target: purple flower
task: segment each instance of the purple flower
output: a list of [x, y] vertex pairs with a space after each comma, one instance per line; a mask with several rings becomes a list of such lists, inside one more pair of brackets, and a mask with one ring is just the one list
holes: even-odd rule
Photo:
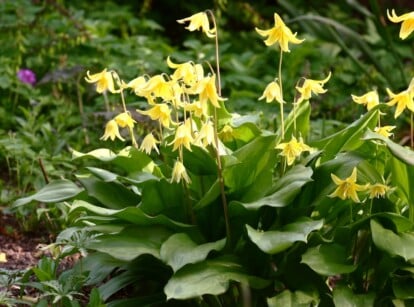
[[20, 81], [24, 83], [29, 84], [33, 86], [36, 82], [36, 76], [34, 72], [32, 70], [28, 69], [21, 69], [17, 72], [17, 76]]

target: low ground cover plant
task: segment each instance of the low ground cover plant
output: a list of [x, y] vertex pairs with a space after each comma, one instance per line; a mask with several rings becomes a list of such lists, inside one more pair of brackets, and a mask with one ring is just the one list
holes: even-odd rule
[[[62, 231], [52, 246], [58, 258], [80, 252], [81, 258], [71, 272], [76, 276], [82, 276], [84, 285], [99, 288], [93, 294], [97, 305], [103, 302], [109, 306], [179, 305], [198, 306], [225, 306], [354, 305], [358, 306], [385, 305], [402, 306], [413, 299], [414, 219], [414, 198], [410, 185], [414, 178], [414, 154], [411, 148], [401, 146], [392, 140], [395, 126], [385, 115], [390, 114], [397, 118], [407, 111], [411, 117], [411, 147], [413, 140], [414, 80], [401, 91], [387, 87], [388, 97], [380, 97], [375, 87], [367, 93], [349, 93], [355, 103], [364, 105], [368, 111], [349, 125], [328, 137], [316, 138], [311, 132], [315, 125], [310, 119], [312, 98], [330, 94], [329, 81], [334, 73], [327, 70], [324, 76], [299, 78], [293, 88], [284, 86], [283, 65], [304, 41], [300, 33], [293, 33], [279, 14], [275, 13], [273, 26], [267, 29], [256, 28], [258, 35], [264, 39], [265, 48], [272, 48], [276, 59], [275, 78], [258, 93], [258, 103], [268, 103], [277, 115], [276, 130], [263, 129], [259, 117], [227, 112], [226, 105], [232, 101], [222, 95], [220, 67], [219, 29], [212, 11], [207, 10], [179, 20], [190, 31], [200, 31], [215, 42], [215, 62], [179, 62], [169, 56], [166, 61], [170, 71], [154, 75], [143, 74], [131, 80], [123, 80], [121, 72], [105, 69], [99, 72], [87, 72], [85, 81], [95, 85], [97, 93], [117, 96], [120, 111], [107, 121], [101, 140], [127, 145], [122, 149], [100, 148], [88, 152], [72, 151], [73, 159], [86, 161], [87, 167], [77, 173], [76, 180], [54, 180], [34, 194], [15, 201], [14, 208], [23, 207], [34, 202], [57, 204], [67, 207], [73, 226]], [[78, 288], [59, 291], [57, 276], [51, 275], [35, 285], [40, 289], [48, 287], [42, 302], [59, 302], [65, 306], [73, 306]], [[406, 39], [413, 30], [413, 13], [399, 14], [391, 10], [386, 12], [390, 21], [401, 24], [400, 39]], [[126, 95], [135, 95], [147, 103], [144, 108], [130, 109], [127, 104]], [[137, 129], [137, 115], [150, 117], [149, 125]]]

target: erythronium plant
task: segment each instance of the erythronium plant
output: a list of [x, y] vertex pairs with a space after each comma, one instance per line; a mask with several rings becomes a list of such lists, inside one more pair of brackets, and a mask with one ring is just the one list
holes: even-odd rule
[[[132, 142], [118, 153], [104, 147], [87, 153], [73, 151], [74, 159], [92, 158], [91, 165], [77, 175], [77, 184], [67, 180], [53, 181], [37, 193], [17, 201], [15, 207], [32, 202], [65, 202], [75, 223], [59, 235], [54, 245], [61, 247], [61, 257], [81, 250], [84, 257], [77, 267], [88, 275], [87, 285], [99, 287], [101, 298], [111, 306], [126, 304], [149, 305], [184, 300], [195, 306], [215, 306], [364, 305], [400, 304], [414, 297], [414, 195], [411, 190], [414, 179], [414, 152], [390, 140], [395, 125], [382, 125], [380, 117], [397, 103], [396, 118], [407, 108], [411, 113], [414, 95], [412, 84], [400, 96], [388, 90], [390, 102], [381, 104], [377, 90], [351, 96], [356, 103], [367, 106], [367, 112], [344, 129], [324, 139], [309, 139], [311, 95], [326, 94], [331, 72], [320, 79], [301, 78], [297, 83], [293, 102], [283, 100], [282, 55], [290, 52], [289, 45], [302, 43], [276, 13], [274, 27], [267, 30], [256, 29], [268, 46], [277, 45], [280, 50], [277, 77], [267, 85], [259, 100], [280, 104], [280, 129], [276, 132], [264, 131], [251, 118], [229, 113], [224, 106], [232, 100], [221, 96], [218, 31], [212, 11], [205, 11], [180, 20], [191, 31], [200, 30], [216, 42], [216, 63], [208, 63], [207, 68], [196, 62], [177, 63], [169, 57], [166, 64], [174, 71], [151, 76], [142, 75], [126, 83], [115, 71], [105, 69], [97, 74], [88, 74], [86, 81], [97, 84], [97, 92], [120, 95], [121, 112], [108, 121], [102, 139]], [[148, 108], [135, 110], [155, 121], [154, 129], [137, 137], [133, 112], [126, 108], [124, 96], [128, 92], [148, 101]], [[112, 295], [127, 288], [128, 299], [113, 302]], [[390, 20], [400, 22], [405, 15], [398, 17], [393, 10]], [[77, 240], [85, 233], [90, 233], [90, 240]], [[292, 111], [285, 118], [283, 105]]]

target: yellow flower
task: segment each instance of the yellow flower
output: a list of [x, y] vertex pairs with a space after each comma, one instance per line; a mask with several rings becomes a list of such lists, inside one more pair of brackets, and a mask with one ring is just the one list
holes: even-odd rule
[[115, 120], [110, 120], [106, 125], [104, 135], [99, 139], [106, 141], [109, 137], [112, 141], [116, 138], [121, 139], [119, 140], [124, 141], [126, 140], [122, 138], [119, 132], [118, 125]]
[[181, 124], [176, 130], [175, 136], [174, 140], [170, 143], [168, 145], [174, 144], [173, 147], [173, 151], [174, 151], [183, 146], [187, 148], [189, 151], [193, 151], [191, 149], [191, 145], [194, 141], [194, 139], [192, 135], [192, 131], [191, 124], [192, 124], [191, 120], [186, 120], [185, 123]]
[[369, 194], [369, 198], [371, 199], [376, 198], [380, 198], [380, 197], [384, 198], [386, 193], [391, 189], [389, 186], [380, 183], [377, 183], [373, 184], [368, 184], [367, 187]]
[[136, 123], [136, 122], [131, 116], [129, 113], [130, 112], [125, 112], [118, 114], [114, 119], [119, 127], [123, 128], [127, 127], [132, 128], [134, 127], [134, 123]]
[[414, 99], [414, 94], [413, 90], [409, 87], [408, 89], [401, 92], [397, 94], [395, 94], [390, 90], [387, 88], [386, 90], [391, 99], [387, 104], [387, 105], [392, 106], [396, 104], [397, 104], [397, 106], [394, 117], [397, 118], [406, 108], [413, 112], [414, 112], [414, 104], [413, 97]]
[[402, 22], [401, 28], [400, 30], [399, 37], [404, 40], [406, 38], [414, 31], [414, 11], [409, 13], [404, 14], [400, 16], [397, 16], [394, 9], [392, 9], [391, 14], [390, 16], [388, 9], [387, 11], [387, 15], [391, 22], [397, 23]]
[[171, 182], [175, 182], [179, 183], [183, 178], [185, 182], [190, 183], [191, 183], [191, 180], [187, 173], [187, 172], [184, 166], [180, 161], [176, 161], [173, 168]]
[[176, 69], [171, 77], [171, 79], [177, 81], [182, 80], [186, 85], [191, 87], [203, 78], [204, 74], [203, 67], [199, 64], [195, 64], [191, 62], [187, 62], [180, 64], [173, 63], [169, 57], [167, 57], [167, 65], [171, 68]]
[[289, 48], [288, 43], [298, 44], [302, 43], [305, 39], [299, 40], [301, 39], [296, 38], [296, 32], [294, 35], [292, 32], [285, 24], [278, 14], [274, 12], [274, 18], [275, 24], [273, 28], [267, 30], [263, 30], [256, 28], [256, 31], [262, 36], [268, 38], [264, 42], [268, 47], [276, 43], [279, 43], [280, 47], [283, 52], [290, 52]]
[[198, 118], [202, 118], [203, 116], [207, 117], [208, 115], [208, 105], [204, 103], [203, 105], [199, 100], [197, 100], [192, 103], [184, 105], [184, 110], [187, 112], [192, 112], [192, 114]]
[[213, 38], [214, 38], [216, 34], [216, 28], [210, 29], [210, 25], [208, 17], [206, 13], [204, 12], [200, 12], [188, 17], [183, 19], [177, 20], [177, 22], [182, 24], [188, 22], [189, 22], [189, 25], [185, 28], [190, 31], [200, 30], [205, 33], [208, 37]]
[[234, 134], [233, 128], [230, 126], [226, 124], [223, 128], [219, 134], [220, 139], [224, 142], [228, 142], [233, 140], [234, 138], [233, 134]]
[[361, 96], [359, 96], [351, 95], [354, 102], [358, 104], [366, 105], [368, 111], [372, 109], [374, 107], [379, 104], [379, 98], [378, 93], [376, 90], [372, 90]]
[[157, 140], [156, 140], [152, 133], [150, 133], [146, 135], [141, 144], [140, 149], [142, 151], [146, 152], [146, 154], [150, 155], [151, 151], [154, 150], [159, 154], [159, 150], [157, 146], [157, 143], [161, 143]]
[[196, 142], [198, 145], [199, 143], [201, 147], [206, 147], [209, 145], [213, 145], [211, 146], [215, 147], [214, 131], [214, 127], [211, 121], [206, 121], [202, 126], [199, 132]]
[[331, 72], [330, 71], [326, 79], [320, 80], [305, 79], [305, 80], [302, 85], [303, 86], [297, 86], [296, 88], [300, 94], [300, 96], [298, 100], [298, 104], [299, 103], [305, 100], [309, 100], [311, 97], [312, 93], [316, 95], [323, 93], [325, 93], [327, 90], [323, 88], [324, 84], [329, 80], [331, 76]]
[[223, 101], [227, 100], [223, 98], [218, 96], [215, 80], [216, 80], [215, 75], [203, 78], [200, 82], [199, 81], [196, 87], [195, 92], [199, 94], [199, 99], [201, 104], [206, 104], [208, 100], [214, 107], [219, 108], [220, 108], [218, 101]]
[[158, 120], [161, 124], [163, 126], [169, 128], [171, 121], [172, 123], [170, 115], [171, 111], [167, 104], [156, 104], [150, 109], [146, 111], [139, 110], [137, 109], [136, 111], [142, 114], [147, 115], [153, 120]]
[[269, 103], [275, 100], [280, 103], [284, 103], [282, 97], [282, 95], [280, 87], [278, 83], [274, 81], [271, 81], [266, 87], [262, 95], [259, 99], [260, 100], [266, 98], [266, 102]]
[[285, 157], [286, 157], [288, 165], [292, 165], [296, 158], [300, 156], [302, 152], [307, 152], [305, 151], [311, 152], [313, 149], [309, 146], [304, 143], [303, 142], [302, 138], [299, 138], [299, 142], [293, 135], [292, 138], [289, 142], [280, 144], [275, 147], [276, 149], [280, 149], [282, 150], [281, 155]]
[[359, 197], [358, 199], [357, 191], [364, 191], [367, 189], [367, 185], [360, 185], [356, 183], [357, 179], [357, 169], [355, 166], [351, 175], [345, 179], [340, 179], [335, 175], [331, 173], [331, 178], [337, 186], [334, 192], [329, 195], [329, 197], [338, 197], [343, 200], [350, 198], [355, 202], [360, 202]]
[[156, 97], [160, 97], [161, 99], [165, 101], [169, 101], [174, 99], [174, 94], [172, 88], [172, 81], [166, 81], [163, 75], [159, 74], [161, 75], [156, 75], [152, 77], [146, 82], [145, 86], [142, 87], [139, 92], [141, 96], [148, 97], [152, 96]]
[[388, 138], [394, 134], [390, 132], [397, 127], [395, 126], [383, 126], [381, 127], [375, 127], [374, 132], [375, 132], [385, 137], [386, 138]]
[[136, 95], [143, 96], [141, 93], [142, 90], [145, 86], [147, 81], [146, 81], [145, 77], [141, 76], [134, 79], [127, 83], [126, 87], [131, 88], [133, 89]]
[[98, 93], [102, 93], [108, 89], [111, 93], [115, 93], [119, 92], [114, 89], [114, 84], [113, 80], [112, 73], [107, 71], [107, 69], [104, 69], [103, 71], [99, 73], [93, 74], [91, 75], [88, 70], [87, 73], [87, 77], [85, 77], [85, 80], [89, 83], [96, 83], [96, 90]]

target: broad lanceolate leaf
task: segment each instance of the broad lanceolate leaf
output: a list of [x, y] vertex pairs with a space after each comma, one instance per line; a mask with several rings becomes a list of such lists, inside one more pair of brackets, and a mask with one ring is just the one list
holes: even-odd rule
[[300, 307], [317, 306], [319, 302], [319, 298], [302, 291], [297, 291], [293, 292], [286, 290], [274, 297], [267, 299], [267, 303], [269, 307], [277, 307], [281, 306], [286, 307]]
[[80, 181], [87, 191], [89, 196], [93, 197], [99, 201], [105, 206], [109, 208], [116, 209], [121, 209], [130, 206], [136, 206], [141, 200], [140, 196], [136, 194], [130, 189], [123, 185], [118, 182], [106, 182], [95, 178], [91, 176], [87, 177], [78, 176], [78, 180]]
[[371, 222], [371, 226], [372, 238], [374, 243], [378, 248], [387, 252], [393, 256], [398, 256], [403, 257], [407, 261], [414, 261], [414, 232], [397, 234], [390, 230], [382, 227], [379, 223], [372, 219]]
[[264, 206], [277, 207], [284, 207], [290, 204], [295, 197], [300, 193], [302, 187], [308, 182], [312, 181], [311, 177], [313, 173], [311, 167], [306, 167], [302, 165], [297, 165], [290, 170], [281, 178], [277, 181], [275, 185], [272, 189], [273, 193], [269, 195], [259, 199], [257, 201], [246, 203], [233, 201], [239, 204], [248, 209], [257, 209]]
[[[186, 229], [193, 226], [174, 221], [163, 215], [150, 216], [142, 211], [140, 207], [129, 207], [119, 210], [109, 209], [93, 205], [84, 201], [78, 200], [73, 203], [69, 213], [85, 210], [100, 216], [107, 217], [111, 217], [116, 218], [122, 221], [141, 226], [161, 225], [171, 229], [177, 230]], [[88, 219], [87, 216], [81, 219]]]
[[144, 167], [148, 168], [148, 166], [152, 163], [152, 159], [142, 152], [138, 150], [133, 147], [126, 147], [117, 154], [108, 149], [104, 148], [94, 150], [87, 153], [82, 153], [72, 149], [72, 155], [74, 159], [87, 157], [94, 158], [106, 162], [110, 161], [130, 173], [141, 171]]
[[199, 262], [205, 260], [210, 252], [213, 250], [220, 250], [224, 247], [226, 239], [224, 239], [214, 242], [205, 243], [199, 245], [192, 240], [187, 234], [183, 233], [178, 233], [173, 235], [165, 241], [161, 247], [160, 254], [162, 262], [163, 261], [172, 267], [175, 273], [179, 269], [187, 264]]
[[355, 270], [356, 266], [350, 264], [345, 248], [340, 245], [336, 244], [324, 244], [308, 249], [302, 257], [302, 263], [307, 264], [310, 268], [316, 272], [321, 275], [330, 276], [340, 274], [349, 273]]
[[164, 291], [168, 299], [187, 299], [201, 296], [206, 294], [217, 295], [221, 294], [227, 291], [230, 281], [234, 281], [248, 284], [254, 288], [263, 288], [269, 284], [268, 280], [249, 275], [244, 271], [242, 266], [231, 259], [223, 258], [221, 259], [209, 260], [187, 265], [175, 273], [165, 286]]
[[260, 174], [262, 172], [270, 167], [274, 164], [275, 158], [274, 150], [275, 142], [275, 136], [271, 135], [269, 136], [260, 136], [256, 138], [251, 142], [243, 146], [232, 154], [235, 162], [230, 165], [225, 165], [224, 167], [223, 174], [225, 185], [230, 188], [231, 192], [242, 191], [243, 188], [252, 184]]
[[70, 199], [74, 197], [84, 190], [80, 187], [79, 187], [74, 183], [68, 180], [57, 180], [50, 183], [44, 187], [34, 194], [30, 196], [16, 200], [13, 205], [15, 207], [21, 206], [30, 203], [31, 201], [35, 201], [47, 203], [52, 203], [64, 201]]
[[246, 226], [248, 233], [249, 238], [263, 251], [269, 254], [275, 254], [283, 251], [287, 249], [297, 241], [307, 242], [307, 237], [312, 231], [321, 229], [323, 225], [323, 220], [315, 221], [308, 218], [302, 218], [296, 222], [291, 224], [286, 225], [281, 231], [258, 231], [247, 225]]
[[392, 154], [393, 155], [400, 160], [405, 163], [414, 166], [414, 151], [413, 151], [408, 148], [402, 146], [385, 137], [380, 135], [380, 134], [372, 132], [371, 130], [367, 130], [363, 137], [364, 140], [379, 140], [386, 145]]
[[354, 294], [350, 288], [342, 286], [339, 286], [334, 289], [333, 294], [333, 299], [335, 306], [354, 307], [359, 307], [374, 306], [375, 295], [374, 293], [362, 294], [357, 294], [359, 295]]
[[125, 229], [118, 233], [99, 236], [96, 241], [89, 244], [88, 248], [109, 254], [111, 256], [119, 260], [130, 261], [144, 254], [149, 254], [159, 259], [160, 257], [159, 251], [162, 243], [171, 235], [170, 231], [163, 227], [158, 227], [154, 226], [148, 227], [144, 227], [132, 226]]
[[318, 148], [323, 150], [324, 152], [321, 158], [321, 162], [329, 161], [335, 157], [339, 152], [346, 150], [353, 150], [357, 148], [361, 145], [363, 141], [361, 139], [367, 129], [368, 128], [373, 129], [377, 123], [378, 117], [378, 108], [373, 108], [363, 116], [359, 119], [348, 126], [347, 128], [332, 135], [327, 138], [314, 142], [311, 145]]

